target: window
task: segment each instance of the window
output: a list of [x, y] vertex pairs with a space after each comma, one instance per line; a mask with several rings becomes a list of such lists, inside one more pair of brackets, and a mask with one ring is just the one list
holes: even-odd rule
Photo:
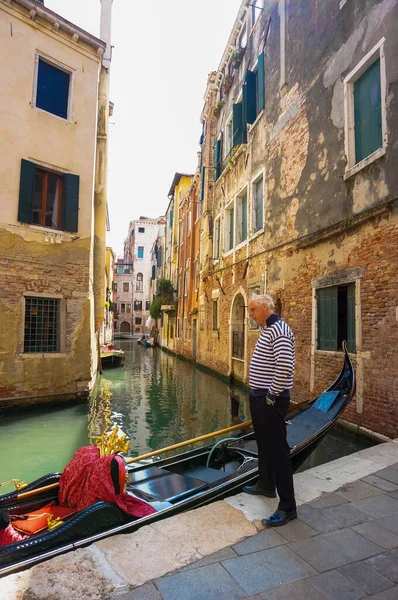
[[136, 291], [143, 291], [143, 274], [141, 273], [137, 273], [136, 284]]
[[121, 303], [121, 313], [125, 313], [126, 311], [126, 305], [125, 303]]
[[156, 266], [154, 265], [152, 265], [152, 268], [151, 279], [154, 280], [156, 279]]
[[204, 331], [204, 325], [205, 319], [204, 320], [205, 311], [204, 306], [202, 303], [199, 308], [199, 329], [200, 331]]
[[253, 192], [253, 218], [252, 227], [253, 233], [263, 228], [263, 205], [264, 207], [263, 198], [263, 177], [261, 177], [254, 183], [252, 188]]
[[343, 340], [347, 341], [348, 348], [351, 352], [355, 352], [356, 348], [355, 331], [355, 283], [348, 284], [317, 289], [317, 313], [318, 335], [318, 349], [335, 351], [341, 350]]
[[225, 210], [225, 250], [226, 252], [233, 249], [234, 245], [234, 208], [232, 203], [231, 207]]
[[252, 28], [255, 25], [261, 13], [261, 11], [263, 7], [263, 0], [251, 0], [251, 9], [252, 15], [251, 20]]
[[219, 259], [220, 253], [220, 216], [215, 219], [214, 227], [213, 248], [213, 258], [215, 259]]
[[39, 56], [37, 70], [37, 85], [36, 90], [35, 107], [60, 117], [64, 119], [68, 119], [69, 105], [70, 85], [71, 73], [56, 66], [46, 61]]
[[214, 146], [214, 180], [216, 180], [220, 177], [222, 169], [222, 137], [219, 138], [219, 139], [215, 141]]
[[140, 317], [135, 317], [135, 324], [137, 325], [141, 325], [142, 323], [142, 318]]
[[145, 306], [145, 310], [148, 311], [150, 310], [150, 301], [146, 301]]
[[145, 233], [145, 228], [143, 227], [138, 227], [138, 233]]
[[187, 215], [187, 235], [189, 235], [191, 230], [192, 216], [192, 214], [190, 210]]
[[124, 270], [124, 267], [123, 266], [119, 266], [118, 268], [117, 266], [117, 273], [119, 274], [123, 274]]
[[236, 207], [237, 212], [236, 217], [236, 243], [239, 244], [247, 239], [247, 191], [241, 196], [237, 196]]
[[123, 291], [124, 293], [129, 292], [129, 284], [128, 282], [124, 282], [123, 285]]
[[137, 311], [141, 311], [142, 309], [142, 301], [134, 301], [134, 310]]
[[144, 257], [144, 247], [140, 246], [138, 246], [138, 250], [137, 257], [139, 259], [143, 259]]
[[359, 64], [346, 78], [344, 82], [345, 92], [345, 140], [347, 159], [346, 177], [348, 177], [385, 153], [387, 140], [385, 110], [385, 67], [383, 38], [363, 59]]
[[214, 331], [218, 331], [218, 299], [212, 301], [212, 330]]
[[58, 172], [48, 171], [29, 161], [22, 159], [21, 164], [18, 216], [18, 221], [25, 223], [66, 231], [78, 232], [79, 186], [79, 176], [70, 174], [62, 174]]
[[112, 282], [112, 290], [113, 292], [117, 292], [118, 290], [118, 284], [116, 282]]
[[60, 338], [60, 300], [56, 299], [33, 297], [25, 297], [25, 304], [24, 348], [24, 353], [31, 353], [35, 352], [46, 353], [50, 353], [59, 352]]
[[126, 303], [126, 313], [131, 313], [131, 303]]

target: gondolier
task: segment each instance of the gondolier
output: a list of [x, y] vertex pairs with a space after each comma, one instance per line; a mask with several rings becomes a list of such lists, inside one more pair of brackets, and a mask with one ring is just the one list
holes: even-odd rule
[[290, 390], [293, 385], [295, 354], [295, 342], [293, 333], [290, 328], [274, 311], [274, 300], [268, 295], [256, 295], [251, 297], [249, 305], [249, 315], [262, 329], [254, 350], [250, 366], [250, 409], [258, 448], [259, 470], [259, 480], [255, 485], [243, 487], [245, 492], [272, 498], [276, 497], [275, 486], [279, 496], [278, 510], [263, 522], [268, 526], [280, 526], [297, 517], [293, 483], [293, 475], [289, 445], [287, 444], [285, 419], [288, 411], [290, 400]]

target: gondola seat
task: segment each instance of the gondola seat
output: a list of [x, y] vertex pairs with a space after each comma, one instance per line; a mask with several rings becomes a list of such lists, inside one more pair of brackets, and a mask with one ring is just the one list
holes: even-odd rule
[[148, 502], [155, 501], [164, 501], [173, 503], [195, 494], [208, 487], [208, 482], [183, 474], [175, 473], [155, 466], [130, 472], [127, 487], [127, 491]]

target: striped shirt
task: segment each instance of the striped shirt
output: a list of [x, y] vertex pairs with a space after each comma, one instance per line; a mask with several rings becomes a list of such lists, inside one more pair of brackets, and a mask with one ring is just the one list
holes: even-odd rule
[[250, 365], [249, 377], [251, 390], [261, 389], [268, 390], [270, 394], [278, 395], [285, 390], [290, 390], [293, 386], [293, 379], [295, 359], [295, 342], [293, 333], [290, 328], [285, 322], [281, 320], [277, 314], [272, 314], [267, 320], [267, 327], [262, 329], [254, 350]]

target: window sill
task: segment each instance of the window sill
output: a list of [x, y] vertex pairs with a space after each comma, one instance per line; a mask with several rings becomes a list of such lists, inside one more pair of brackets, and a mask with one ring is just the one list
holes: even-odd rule
[[367, 166], [386, 154], [386, 148], [382, 147], [361, 161], [345, 171], [343, 178], [346, 180]]
[[258, 230], [251, 235], [249, 239], [249, 241], [251, 241], [258, 237], [259, 235], [264, 234], [264, 228], [263, 228], [259, 230]]
[[247, 237], [246, 239], [240, 242], [239, 243], [235, 248], [235, 250], [240, 250], [240, 249], [245, 247], [246, 245], [247, 247], [248, 239]]
[[67, 354], [64, 352], [35, 352], [27, 353], [29, 352], [25, 353], [20, 353], [19, 356], [20, 359], [25, 359], [38, 358], [38, 357], [42, 358], [44, 357], [63, 358], [67, 357]]
[[262, 109], [258, 114], [254, 122], [249, 126], [248, 131], [249, 134], [252, 133], [252, 132], [257, 125], [264, 113], [264, 109]]
[[[327, 350], [315, 349], [315, 354], [319, 356], [325, 356], [329, 357], [331, 356], [340, 357], [344, 354], [343, 350], [335, 351], [337, 350]], [[351, 356], [355, 357], [357, 353], [355, 352], [349, 352], [349, 356]]]
[[241, 359], [237, 357], [232, 356], [232, 360], [243, 363], [246, 361], [243, 359]]
[[233, 248], [223, 253], [223, 258], [225, 258], [233, 254], [234, 248]]
[[50, 112], [35, 105], [32, 105], [32, 108], [39, 112], [50, 116], [55, 118], [63, 123], [72, 124], [73, 124], [73, 120], [69, 117], [65, 118]]

